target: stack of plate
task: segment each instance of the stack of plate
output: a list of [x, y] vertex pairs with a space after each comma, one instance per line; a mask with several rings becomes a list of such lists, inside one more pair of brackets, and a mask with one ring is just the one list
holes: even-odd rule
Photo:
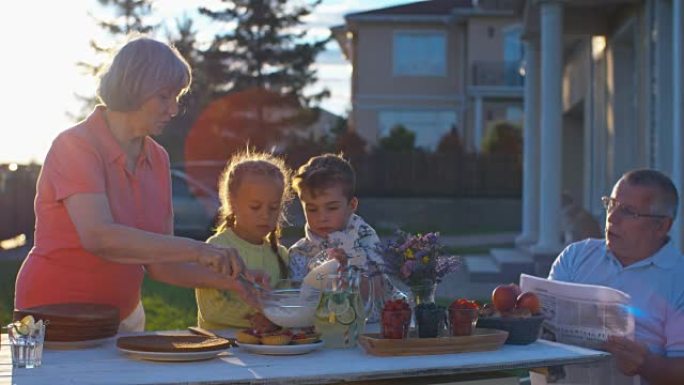
[[41, 320], [47, 322], [45, 341], [73, 342], [105, 339], [116, 335], [119, 327], [119, 308], [110, 305], [87, 303], [63, 303], [57, 304], [43, 305], [14, 311], [14, 319], [19, 320], [28, 315], [32, 315], [36, 321]]

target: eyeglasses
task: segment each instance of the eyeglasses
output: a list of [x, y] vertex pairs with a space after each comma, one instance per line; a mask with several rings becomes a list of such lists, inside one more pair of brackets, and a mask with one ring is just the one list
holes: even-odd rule
[[609, 214], [615, 211], [620, 217], [627, 218], [635, 219], [644, 218], [668, 218], [670, 215], [652, 214], [645, 214], [636, 212], [630, 208], [625, 206], [612, 197], [603, 196], [601, 200], [604, 207]]

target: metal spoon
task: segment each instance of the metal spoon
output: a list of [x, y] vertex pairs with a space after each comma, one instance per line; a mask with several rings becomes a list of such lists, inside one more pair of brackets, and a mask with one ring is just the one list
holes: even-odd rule
[[244, 282], [250, 285], [258, 291], [267, 292], [269, 291], [261, 285], [247, 278], [244, 274], [240, 274], [238, 277]]

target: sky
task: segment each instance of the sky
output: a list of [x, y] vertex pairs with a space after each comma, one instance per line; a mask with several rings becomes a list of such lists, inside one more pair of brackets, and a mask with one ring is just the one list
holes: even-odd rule
[[[82, 104], [76, 95], [93, 95], [96, 88], [96, 81], [75, 64], [80, 61], [94, 62], [95, 56], [88, 43], [92, 38], [101, 41], [106, 37], [90, 15], [105, 17], [111, 11], [102, 7], [97, 0], [35, 0], [31, 1], [5, 1], [0, 6], [0, 13], [4, 16], [0, 28], [0, 34], [3, 38], [3, 54], [0, 63], [0, 72], [3, 76], [0, 98], [0, 163], [42, 163], [52, 141], [59, 133], [75, 123], [68, 113], [79, 114]], [[322, 107], [338, 114], [345, 114], [349, 108], [351, 67], [342, 55], [336, 43], [332, 40], [328, 50], [320, 55], [316, 65], [321, 85], [330, 89], [331, 97], [322, 103]], [[308, 31], [313, 38], [327, 35], [329, 27], [344, 23], [343, 15], [348, 13], [413, 2], [409, 0], [324, 0], [307, 20]], [[154, 13], [162, 23], [173, 24], [173, 20], [212, 0], [155, 0]]]

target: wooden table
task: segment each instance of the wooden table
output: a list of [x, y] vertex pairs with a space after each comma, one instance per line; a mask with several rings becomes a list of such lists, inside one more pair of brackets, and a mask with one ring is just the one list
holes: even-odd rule
[[390, 357], [377, 357], [369, 355], [360, 347], [349, 349], [324, 349], [300, 356], [267, 356], [248, 353], [238, 348], [232, 350], [224, 356], [205, 361], [172, 363], [132, 360], [117, 350], [114, 339], [98, 347], [78, 350], [45, 350], [43, 356], [43, 366], [33, 369], [12, 369], [7, 336], [3, 333], [0, 351], [0, 384], [10, 383], [20, 385], [45, 384], [282, 384], [314, 384], [406, 378], [449, 375], [468, 378], [477, 373], [490, 373], [513, 369], [540, 368], [557, 365], [587, 363], [608, 359], [609, 353], [545, 341], [539, 341], [527, 346], [506, 345], [495, 351], [437, 355]]

